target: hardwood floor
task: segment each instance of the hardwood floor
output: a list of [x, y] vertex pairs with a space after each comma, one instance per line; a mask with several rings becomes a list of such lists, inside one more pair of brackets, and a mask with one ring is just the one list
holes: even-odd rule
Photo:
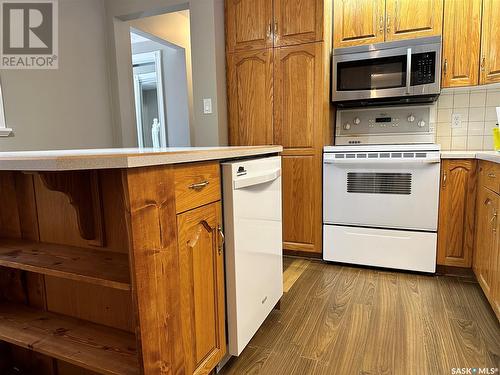
[[459, 277], [431, 276], [342, 266], [301, 259], [284, 258], [284, 283], [286, 291], [281, 302], [281, 309], [273, 311], [251, 341], [240, 357], [231, 359], [221, 374], [337, 374], [341, 375], [360, 374], [452, 374], [452, 368], [483, 367], [500, 368], [500, 325], [477, 283]]

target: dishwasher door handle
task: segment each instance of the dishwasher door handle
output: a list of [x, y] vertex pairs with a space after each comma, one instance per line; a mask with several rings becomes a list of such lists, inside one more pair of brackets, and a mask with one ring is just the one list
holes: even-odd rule
[[265, 183], [274, 181], [281, 176], [281, 169], [277, 169], [266, 173], [253, 175], [238, 179], [233, 182], [234, 189], [240, 189]]

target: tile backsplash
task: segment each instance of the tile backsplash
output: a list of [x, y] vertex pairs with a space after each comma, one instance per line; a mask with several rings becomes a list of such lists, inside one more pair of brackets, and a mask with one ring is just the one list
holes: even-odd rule
[[493, 141], [492, 128], [497, 125], [497, 120], [495, 107], [500, 107], [500, 84], [495, 84], [491, 85], [442, 89], [441, 94], [437, 102], [437, 107], [436, 142], [441, 145], [442, 150], [493, 150]]

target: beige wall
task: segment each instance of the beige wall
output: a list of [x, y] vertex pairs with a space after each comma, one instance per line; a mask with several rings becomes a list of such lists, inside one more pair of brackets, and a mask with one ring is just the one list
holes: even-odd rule
[[[162, 13], [183, 10], [189, 8], [191, 25], [190, 31], [193, 92], [193, 107], [192, 146], [211, 146], [227, 144], [227, 130], [225, 84], [224, 31], [223, 23], [224, 17], [222, 0], [136, 0], [132, 1], [114, 0], [106, 0], [106, 8], [108, 24], [110, 59], [115, 125], [115, 136], [119, 144], [123, 146], [136, 146], [133, 104], [133, 91], [131, 67], [121, 62], [130, 61], [130, 46], [127, 21], [142, 17], [157, 15]], [[202, 98], [212, 98], [214, 113], [207, 115], [203, 114]]]
[[[51, 71], [44, 70], [0, 71], [4, 94], [7, 126], [14, 129], [15, 137], [0, 138], [0, 151], [76, 148], [92, 148], [130, 146], [136, 145], [135, 121], [131, 64], [116, 64], [117, 60], [130, 62], [130, 43], [128, 26], [116, 17], [128, 21], [142, 17], [156, 15], [170, 11], [190, 10], [191, 57], [193, 89], [192, 112], [193, 121], [192, 134], [192, 145], [227, 145], [227, 133], [225, 76], [223, 0], [59, 0], [60, 69]], [[203, 115], [202, 98], [212, 98], [214, 114]]]
[[14, 128], [15, 137], [0, 138], [0, 151], [79, 148], [113, 147], [113, 136], [106, 42], [102, 35], [106, 33], [103, 0], [59, 0], [60, 19], [59, 24], [59, 70], [1, 70], [0, 74], [4, 95], [7, 126]]

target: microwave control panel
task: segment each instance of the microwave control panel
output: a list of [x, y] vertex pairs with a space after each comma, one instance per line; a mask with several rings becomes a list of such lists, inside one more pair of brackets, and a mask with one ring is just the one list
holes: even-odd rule
[[412, 55], [411, 74], [411, 85], [413, 86], [426, 84], [430, 84], [435, 82], [436, 63], [436, 52], [427, 52], [425, 53], [420, 53]]
[[343, 109], [337, 111], [336, 132], [336, 136], [351, 136], [395, 134], [415, 134], [434, 133], [435, 118], [435, 106], [431, 105], [424, 106], [372, 107], [365, 108]]

